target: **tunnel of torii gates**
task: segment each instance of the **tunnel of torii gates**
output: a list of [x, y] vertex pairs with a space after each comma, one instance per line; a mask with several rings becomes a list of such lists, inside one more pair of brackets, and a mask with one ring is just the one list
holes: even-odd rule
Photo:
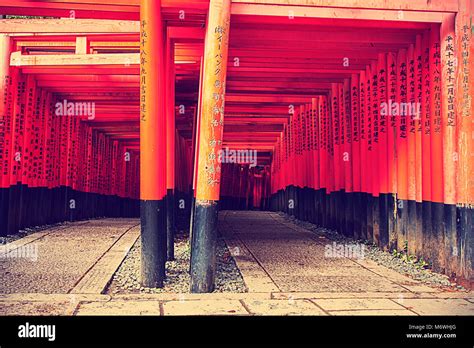
[[[173, 234], [182, 222], [191, 232], [191, 292], [211, 292], [214, 286], [218, 206], [222, 209], [256, 209], [281, 211], [352, 237], [372, 242], [386, 250], [403, 250], [429, 261], [434, 269], [472, 285], [474, 252], [473, 231], [474, 175], [473, 80], [472, 0], [208, 0], [26, 1], [0, 1], [0, 80], [2, 91], [0, 98], [0, 204], [1, 236], [10, 235], [28, 227], [96, 217], [141, 217], [142, 245], [142, 285], [163, 287], [166, 260], [173, 259]], [[235, 151], [248, 155], [236, 160]], [[257, 152], [256, 164], [250, 155]]]

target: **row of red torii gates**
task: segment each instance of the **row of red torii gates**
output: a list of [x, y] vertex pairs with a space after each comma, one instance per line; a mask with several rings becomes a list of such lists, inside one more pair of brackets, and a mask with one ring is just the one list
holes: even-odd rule
[[[335, 199], [333, 213], [341, 222], [332, 223], [345, 233], [354, 236], [354, 209], [359, 203], [351, 192], [370, 192], [375, 198], [364, 202], [376, 217], [371, 224], [371, 239], [391, 249], [410, 243], [410, 249], [421, 255], [422, 236], [418, 235], [418, 241], [410, 240], [411, 223], [419, 224], [412, 233], [423, 234], [423, 219], [433, 219], [427, 214], [423, 215], [423, 201], [431, 201], [429, 210], [443, 226], [443, 232], [431, 227], [439, 237], [425, 244], [424, 248], [439, 248], [439, 240], [445, 243], [440, 259], [445, 271], [466, 275], [472, 274], [473, 236], [472, 209], [468, 206], [474, 202], [472, 129], [472, 79], [469, 75], [472, 49], [471, 8], [467, 1], [460, 1], [457, 14], [444, 14], [440, 26], [432, 25], [429, 32], [417, 36], [414, 44], [393, 54], [378, 54], [377, 59], [363, 71], [340, 84], [332, 84], [329, 98], [321, 96], [301, 106], [299, 112], [290, 109], [290, 122], [285, 125], [273, 150], [272, 174], [275, 209], [286, 210], [291, 193], [284, 192], [290, 186], [344, 192], [343, 196]], [[225, 89], [228, 54], [231, 7], [231, 0], [211, 0], [208, 12], [199, 100], [200, 104], [195, 205], [192, 228], [191, 291], [212, 291], [215, 268], [215, 248], [220, 181], [217, 158], [223, 139]], [[150, 71], [164, 71], [162, 33], [159, 4], [143, 0], [141, 11], [141, 140], [150, 151], [142, 153], [141, 187], [143, 236], [151, 241], [160, 222], [159, 213], [166, 186], [155, 179], [167, 177], [157, 161], [154, 167], [149, 166], [156, 157], [156, 152], [164, 148], [156, 134], [160, 124], [165, 123], [158, 108], [163, 106], [155, 96], [166, 95], [159, 81], [150, 80]], [[404, 104], [418, 102], [418, 110], [393, 113], [391, 101]], [[311, 219], [304, 193], [293, 197], [305, 211], [298, 214], [300, 218]], [[364, 142], [369, 152], [354, 151], [352, 145], [359, 139], [358, 126], [367, 137]], [[315, 142], [324, 142], [332, 131], [333, 148]], [[148, 251], [153, 264], [152, 250], [143, 249], [146, 263]], [[332, 122], [328, 116], [328, 103], [332, 104]], [[398, 192], [391, 200], [387, 194], [391, 192]], [[384, 114], [381, 106], [385, 101], [387, 106]], [[352, 204], [340, 204], [349, 198]], [[156, 279], [151, 273], [143, 276]], [[372, 174], [371, 166], [378, 170]], [[408, 208], [404, 213], [404, 201]], [[335, 158], [326, 162], [328, 156]], [[456, 202], [461, 210], [456, 211]]]
[[[153, 287], [163, 286], [166, 261], [174, 258], [174, 212], [176, 191], [186, 191], [191, 183], [194, 198], [191, 219], [191, 292], [211, 292], [214, 286], [218, 203], [229, 189], [219, 187], [231, 170], [220, 163], [219, 152], [224, 147], [259, 150], [259, 164], [263, 162], [264, 195], [273, 210], [285, 211], [356, 238], [369, 240], [388, 250], [402, 249], [432, 262], [434, 269], [472, 281], [474, 253], [473, 218], [474, 188], [472, 75], [472, 0], [421, 1], [309, 0], [202, 0], [188, 1], [132, 0], [129, 4], [71, 1], [40, 1], [35, 9], [26, 0], [0, 4], [0, 13], [75, 18], [69, 19], [5, 19], [0, 21], [0, 75], [4, 92], [0, 97], [4, 147], [0, 154], [2, 193], [2, 218], [12, 220], [13, 206], [24, 205], [24, 193], [14, 191], [18, 182], [31, 188], [67, 188], [52, 195], [52, 201], [62, 201], [56, 208], [62, 210], [70, 188], [78, 200], [85, 191], [100, 195], [83, 199], [94, 210], [115, 204], [114, 197], [140, 201], [142, 237], [142, 284]], [[55, 116], [50, 106], [65, 100], [97, 102], [95, 119]], [[191, 113], [191, 130], [180, 117], [181, 106], [187, 103], [185, 114]], [[392, 105], [417, 106], [413, 112], [396, 110]], [[21, 162], [13, 160], [17, 153], [27, 153]], [[125, 165], [121, 160], [124, 152], [132, 158]], [[87, 21], [87, 18], [107, 18], [115, 21]], [[40, 191], [38, 197], [48, 197], [49, 192]], [[131, 210], [132, 201], [122, 209]]]

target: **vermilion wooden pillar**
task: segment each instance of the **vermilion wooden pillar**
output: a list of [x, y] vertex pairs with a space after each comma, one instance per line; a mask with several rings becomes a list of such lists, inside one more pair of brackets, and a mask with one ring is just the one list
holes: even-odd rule
[[456, 33], [458, 52], [457, 51], [458, 62], [457, 89], [458, 93], [457, 102], [457, 112], [458, 136], [457, 143], [459, 156], [457, 178], [457, 205], [459, 248], [459, 269], [457, 274], [461, 274], [472, 283], [474, 279], [474, 245], [471, 241], [474, 237], [472, 232], [474, 220], [474, 187], [474, 173], [474, 156], [472, 152], [474, 145], [473, 113], [474, 109], [473, 92], [473, 73], [474, 57], [471, 15], [474, 10], [474, 1], [465, 1], [459, 0], [459, 13], [456, 19]]
[[332, 139], [334, 151], [333, 163], [334, 167], [334, 177], [335, 187], [334, 191], [338, 191], [341, 180], [340, 179], [340, 169], [339, 171], [340, 163], [340, 155], [339, 151], [340, 149], [339, 144], [340, 128], [339, 121], [340, 123], [339, 112], [340, 112], [339, 107], [340, 106], [339, 99], [339, 85], [336, 83], [332, 83], [331, 88], [332, 122], [330, 125], [330, 129], [333, 133], [333, 139]]
[[367, 189], [368, 185], [367, 181], [367, 111], [366, 104], [367, 82], [366, 71], [362, 70], [360, 73], [359, 82], [359, 110], [360, 144], [359, 148], [360, 154], [360, 204], [359, 208], [360, 224], [360, 237], [367, 240], [367, 220], [366, 216], [367, 212]]
[[[444, 243], [443, 221], [444, 217], [443, 204], [444, 187], [443, 166], [443, 142], [441, 106], [442, 105], [441, 86], [441, 70], [440, 33], [438, 25], [432, 24], [430, 32], [429, 54], [430, 76], [430, 106], [432, 118], [431, 135], [431, 186], [432, 244], [438, 246]], [[444, 267], [444, 248], [437, 247], [432, 258], [433, 268], [438, 271]]]
[[8, 195], [9, 193], [9, 175], [10, 151], [9, 147], [10, 141], [11, 103], [9, 99], [10, 94], [9, 85], [11, 77], [10, 72], [10, 65], [11, 41], [9, 36], [1, 34], [0, 37], [0, 145], [0, 231], [0, 236], [6, 236], [8, 223], [9, 213]]
[[344, 138], [344, 152], [342, 158], [343, 162], [344, 174], [344, 188], [346, 193], [353, 193], [353, 184], [352, 167], [353, 163], [352, 142], [352, 121], [351, 98], [351, 80], [345, 78], [343, 88], [344, 96], [343, 94], [344, 102], [344, 117], [343, 122], [344, 126], [344, 130], [343, 134]]
[[140, 156], [141, 162], [140, 171], [141, 227], [142, 251], [142, 285], [148, 287], [162, 287], [165, 276], [166, 248], [166, 215], [164, 202], [166, 186], [166, 146], [165, 91], [164, 87], [165, 79], [163, 28], [161, 12], [161, 0], [141, 0], [141, 31], [140, 36], [141, 50], [140, 83]]
[[[416, 172], [416, 156], [416, 122], [415, 117], [416, 117], [410, 108], [407, 108], [406, 117], [407, 135], [406, 142], [408, 163], [407, 167], [408, 179], [408, 227], [407, 231], [408, 251], [411, 255], [415, 254], [416, 234]], [[416, 101], [415, 74], [415, 67], [414, 46], [412, 43], [407, 50], [407, 102], [414, 106]]]
[[351, 147], [352, 153], [352, 172], [348, 175], [352, 175], [353, 191], [353, 227], [354, 225], [353, 235], [355, 240], [361, 238], [360, 207], [361, 203], [361, 186], [360, 169], [361, 165], [360, 148], [360, 141], [361, 137], [360, 132], [360, 95], [359, 74], [352, 74], [351, 79], [351, 88], [350, 92], [351, 102], [351, 121], [352, 143]]
[[423, 245], [422, 206], [422, 184], [423, 180], [422, 171], [423, 158], [422, 153], [422, 111], [423, 73], [422, 39], [422, 35], [417, 35], [414, 54], [415, 66], [415, 101], [417, 104], [415, 108], [415, 155], [416, 195], [415, 211], [416, 223], [416, 234], [415, 247], [416, 255], [420, 257], [422, 256]]
[[328, 160], [328, 124], [329, 120], [328, 111], [328, 101], [326, 96], [320, 96], [319, 99], [320, 112], [319, 116], [318, 125], [319, 149], [319, 179], [320, 195], [319, 195], [321, 211], [320, 216], [320, 225], [326, 227], [328, 222], [327, 205], [326, 206], [328, 187], [328, 167], [329, 169]]
[[214, 288], [214, 284], [216, 261], [215, 252], [217, 232], [217, 220], [220, 183], [221, 165], [218, 161], [219, 151], [222, 147], [224, 114], [224, 104], [230, 22], [230, 0], [210, 0], [204, 51], [204, 72], [202, 90], [202, 100], [199, 136], [199, 149], [198, 172], [193, 227], [191, 271], [191, 292], [197, 293], [212, 292]]
[[[407, 143], [408, 121], [406, 115], [399, 113], [397, 120], [397, 137], [395, 146], [397, 157], [397, 201], [397, 240], [398, 249], [402, 251], [407, 240], [408, 216], [408, 158]], [[407, 67], [406, 50], [402, 49], [398, 52], [397, 61], [397, 103], [407, 103], [407, 76], [408, 72]]]
[[[397, 116], [390, 113], [387, 116], [387, 167], [388, 173], [387, 182], [389, 197], [388, 195], [389, 245], [389, 251], [397, 249], [398, 239], [397, 235], [396, 222], [397, 186], [397, 159], [396, 155], [397, 127]], [[387, 101], [388, 105], [397, 101], [397, 56], [393, 53], [387, 53], [387, 84], [388, 92]]]
[[320, 163], [320, 146], [319, 135], [321, 131], [320, 125], [321, 113], [320, 108], [322, 108], [322, 103], [320, 103], [321, 97], [312, 98], [310, 121], [312, 130], [311, 135], [311, 150], [312, 166], [312, 180], [313, 178], [312, 186], [315, 190], [319, 190], [321, 188], [320, 183], [320, 177], [319, 173]]
[[440, 28], [441, 58], [441, 90], [442, 102], [441, 109], [442, 121], [441, 125], [443, 137], [443, 166], [444, 188], [444, 219], [445, 251], [446, 271], [455, 273], [457, 259], [459, 254], [456, 222], [456, 181], [457, 167], [459, 160], [459, 154], [456, 147], [456, 130], [457, 126], [456, 111], [457, 83], [456, 78], [457, 66], [455, 24], [455, 14], [445, 16]]
[[11, 138], [10, 142], [11, 146], [8, 150], [10, 151], [9, 159], [10, 163], [9, 174], [10, 185], [9, 207], [9, 213], [8, 230], [11, 234], [15, 233], [21, 226], [21, 210], [23, 195], [23, 188], [21, 184], [21, 171], [24, 160], [23, 144], [25, 123], [24, 123], [26, 104], [25, 105], [26, 95], [26, 80], [25, 75], [19, 73], [13, 78], [12, 93], [12, 113], [10, 131]]
[[175, 88], [174, 43], [168, 36], [166, 43], [166, 127], [167, 154], [166, 152], [167, 163], [166, 186], [167, 190], [166, 195], [167, 233], [167, 260], [174, 260], [174, 246], [175, 224], [175, 130]]
[[[193, 239], [193, 224], [195, 207], [196, 193], [197, 178], [198, 174], [199, 144], [199, 134], [201, 114], [202, 100], [202, 90], [204, 70], [204, 60], [201, 55], [200, 62], [199, 94], [197, 109], [194, 116], [193, 123], [193, 136], [192, 143], [193, 147], [192, 150], [194, 155], [193, 158], [193, 162], [191, 163], [192, 173], [191, 200], [190, 226], [189, 231], [190, 236], [189, 241], [191, 246]], [[190, 264], [189, 273], [192, 266]], [[191, 264], [192, 262], [192, 253], [191, 255]]]
[[432, 122], [433, 117], [431, 107], [431, 90], [432, 84], [430, 80], [430, 53], [429, 32], [426, 30], [422, 36], [421, 50], [422, 64], [421, 89], [421, 133], [421, 168], [422, 176], [421, 180], [422, 208], [422, 241], [423, 245], [422, 252], [422, 258], [431, 260], [432, 250], [436, 248], [433, 244], [432, 233], [431, 185], [431, 179], [432, 175], [431, 168], [431, 144]]
[[365, 116], [367, 141], [366, 145], [366, 158], [367, 194], [367, 239], [372, 242], [374, 237], [373, 222], [373, 176], [375, 175], [373, 171], [373, 120], [373, 113], [372, 109], [373, 105], [373, 84], [374, 78], [372, 68], [369, 64], [366, 68], [366, 83], [365, 104], [366, 112]]
[[[371, 65], [372, 82], [371, 89], [371, 124], [369, 134], [371, 134], [372, 144], [369, 154], [371, 158], [371, 168], [375, 168], [378, 173], [380, 171], [379, 162], [379, 114], [380, 110], [379, 95], [379, 76], [376, 60]], [[373, 170], [371, 170], [372, 174], [371, 179], [371, 195], [370, 199], [372, 208], [372, 215], [371, 219], [372, 225], [372, 234], [374, 243], [379, 245], [380, 241], [379, 216], [379, 209], [380, 175], [376, 174]]]
[[344, 172], [344, 194], [342, 198], [343, 200], [344, 211], [343, 220], [344, 218], [343, 226], [344, 226], [343, 230], [345, 234], [352, 237], [354, 231], [352, 205], [353, 207], [353, 188], [352, 165], [353, 164], [352, 141], [351, 90], [351, 83], [350, 79], [345, 79], [343, 86], [343, 104], [344, 112], [342, 122], [344, 128], [341, 137], [343, 136], [343, 153], [342, 160]]
[[386, 54], [379, 54], [378, 57], [377, 69], [378, 77], [378, 104], [379, 108], [378, 137], [378, 161], [380, 172], [378, 187], [379, 195], [379, 208], [377, 212], [379, 219], [379, 246], [385, 249], [388, 247], [389, 241], [389, 226], [388, 205], [389, 201], [388, 196], [388, 182], [387, 147], [387, 125], [388, 115], [381, 112], [381, 105], [388, 102], [387, 65]]
[[10, 72], [10, 63], [9, 65], [11, 50], [11, 41], [8, 35], [1, 34], [0, 37], [0, 115], [1, 119], [0, 130], [1, 128], [0, 137], [0, 142], [2, 145], [0, 148], [0, 189], [5, 189], [9, 187], [9, 154], [8, 143], [6, 143], [10, 132], [11, 106], [11, 101], [9, 100], [10, 90], [9, 84], [11, 79]]

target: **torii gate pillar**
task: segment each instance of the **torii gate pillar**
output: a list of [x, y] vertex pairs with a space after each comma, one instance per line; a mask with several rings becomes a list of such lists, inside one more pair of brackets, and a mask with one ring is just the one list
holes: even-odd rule
[[191, 257], [191, 292], [196, 293], [213, 292], [214, 284], [216, 262], [215, 252], [216, 246], [218, 206], [221, 170], [221, 163], [219, 163], [219, 153], [222, 148], [224, 115], [224, 104], [230, 22], [230, 14], [231, 0], [210, 0], [204, 52], [203, 82], [200, 96], [202, 101], [199, 134], [199, 155], [197, 173], [196, 198], [193, 223]]
[[161, 11], [161, 0], [141, 0], [140, 61], [140, 183], [141, 217], [142, 263], [141, 281], [143, 286], [150, 287], [162, 287], [165, 276], [165, 267], [167, 252], [166, 213], [165, 205], [166, 187], [166, 147], [165, 85], [164, 38], [163, 25]]

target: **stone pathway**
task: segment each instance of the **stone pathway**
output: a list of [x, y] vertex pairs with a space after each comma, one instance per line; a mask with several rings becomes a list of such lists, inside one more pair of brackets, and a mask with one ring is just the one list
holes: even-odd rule
[[221, 229], [250, 291], [319, 292], [389, 292], [402, 294], [413, 290], [427, 293], [439, 291], [411, 278], [407, 277], [365, 258], [362, 252], [357, 253], [353, 252], [340, 255], [333, 249], [346, 250], [351, 244], [338, 244], [292, 223], [275, 213], [269, 212], [231, 212], [225, 211], [220, 214]]
[[[270, 212], [239, 212], [223, 211], [219, 217], [219, 230], [236, 262], [249, 289], [249, 293], [175, 294], [100, 294], [104, 279], [110, 279], [112, 270], [117, 268], [132, 242], [138, 237], [139, 229], [136, 220], [104, 220], [88, 222], [95, 232], [90, 235], [85, 234], [85, 225], [76, 226], [78, 233], [63, 231], [45, 231], [36, 242], [64, 248], [46, 254], [56, 258], [39, 263], [42, 277], [29, 277], [30, 282], [39, 280], [35, 286], [22, 281], [14, 282], [15, 276], [6, 275], [5, 268], [0, 269], [0, 277], [4, 277], [17, 286], [15, 293], [6, 293], [4, 284], [0, 296], [0, 315], [411, 315], [474, 315], [474, 294], [470, 292], [450, 292], [428, 286], [368, 260], [345, 257], [328, 257], [326, 250], [329, 241]], [[60, 263], [71, 264], [66, 267], [74, 277], [62, 279], [63, 274], [56, 270]], [[21, 274], [22, 267], [9, 263], [10, 273]], [[65, 284], [47, 285], [47, 276]], [[94, 249], [79, 257], [77, 248]], [[68, 237], [74, 242], [72, 248], [66, 248]], [[47, 273], [48, 268], [56, 271]], [[35, 239], [32, 235], [25, 238]], [[53, 289], [60, 289], [53, 294]]]
[[473, 294], [419, 293], [408, 293], [401, 295], [393, 292], [367, 293], [297, 293], [267, 292], [265, 293], [249, 293], [175, 294], [102, 295], [82, 294], [10, 294], [0, 295], [0, 315], [144, 315], [401, 315], [405, 316], [424, 315], [446, 316], [453, 315], [474, 315], [474, 298]]
[[100, 293], [123, 259], [139, 235], [139, 221], [135, 219], [103, 219], [91, 221], [71, 223], [33, 234], [9, 244], [0, 246], [0, 293], [66, 293], [70, 292], [93, 293]]

